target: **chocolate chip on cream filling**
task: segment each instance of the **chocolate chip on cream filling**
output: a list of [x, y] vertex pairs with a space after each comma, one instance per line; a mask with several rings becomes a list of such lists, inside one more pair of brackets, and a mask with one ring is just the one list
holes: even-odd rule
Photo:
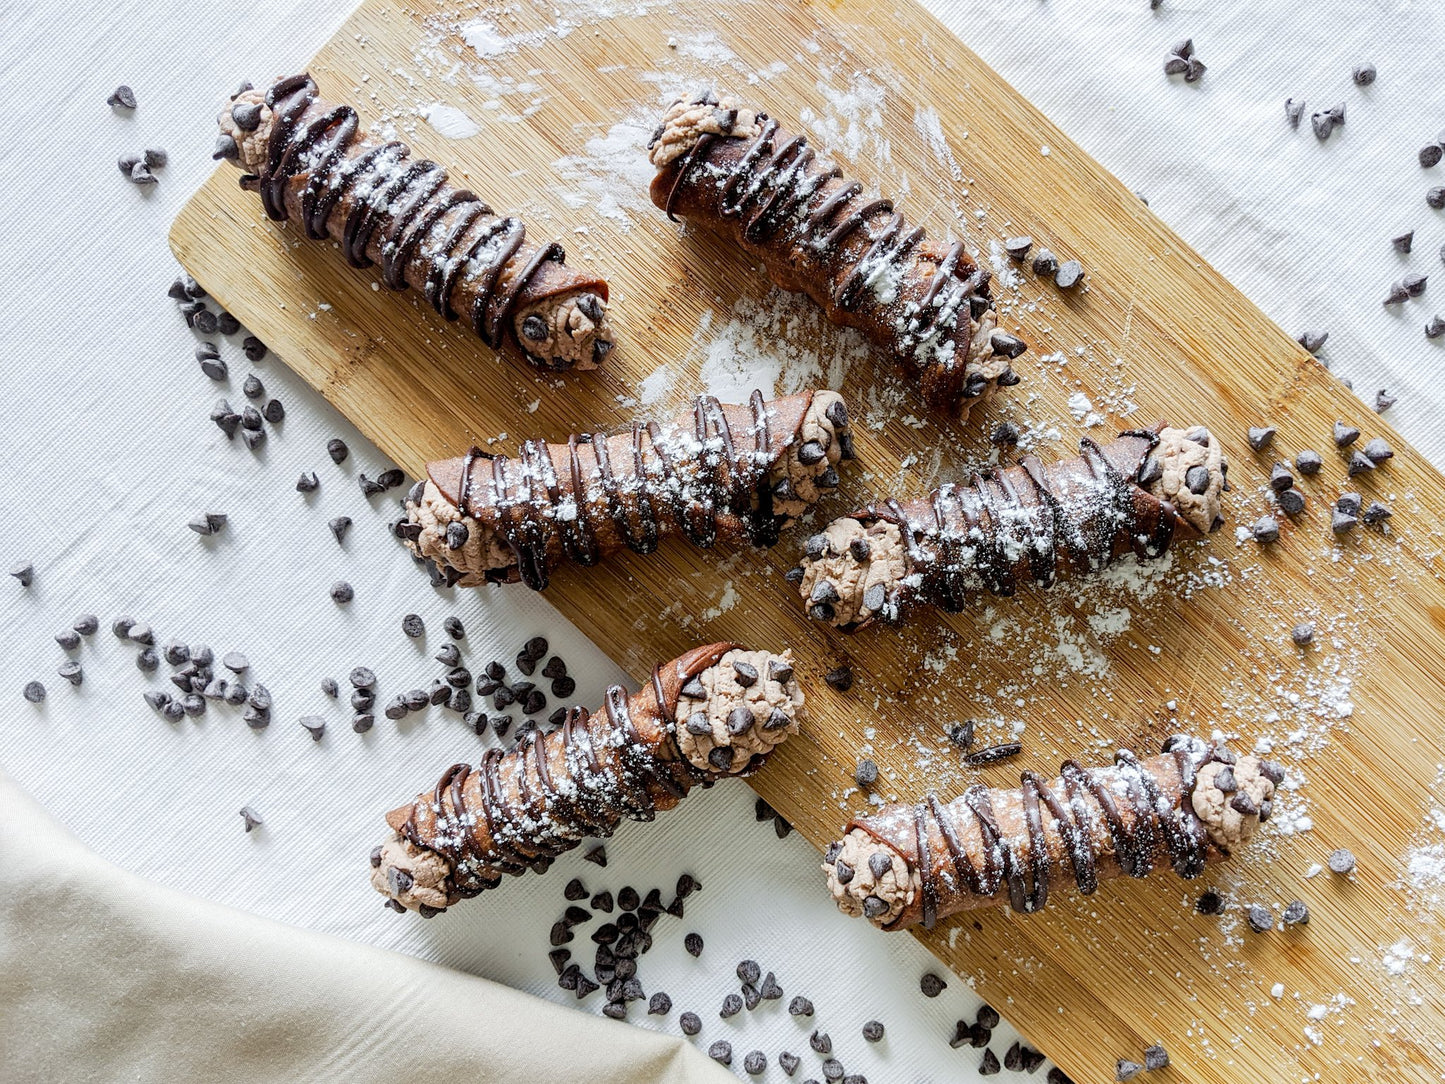
[[1140, 470], [1139, 484], [1145, 489], [1171, 504], [1180, 517], [1201, 533], [1208, 534], [1223, 525], [1222, 496], [1225, 490], [1228, 465], [1219, 442], [1203, 426], [1186, 430], [1167, 427], [1159, 432], [1157, 445]]
[[424, 907], [443, 909], [449, 905], [451, 865], [444, 857], [433, 850], [416, 846], [409, 840], [395, 835], [372, 852], [370, 880], [373, 888], [409, 909]]
[[840, 627], [858, 625], [876, 617], [891, 621], [898, 603], [896, 589], [909, 574], [907, 556], [899, 526], [889, 520], [877, 520], [866, 524], [848, 516], [831, 522], [824, 531], [808, 539], [799, 590], [812, 616]]
[[732, 650], [681, 688], [676, 711], [676, 741], [681, 754], [699, 769], [737, 773], [745, 771], [754, 755], [765, 754], [798, 730], [798, 714], [803, 704], [803, 694], [794, 677], [791, 651], [777, 655], [763, 651]]
[[824, 863], [821, 868], [827, 875], [829, 889], [839, 910], [853, 917], [866, 917], [877, 926], [883, 927], [894, 921], [913, 900], [921, 888], [920, 879], [902, 856], [861, 829], [854, 828], [844, 837], [833, 861]]
[[649, 145], [649, 159], [654, 168], [661, 169], [690, 151], [701, 136], [708, 134], [726, 137], [755, 138], [761, 130], [756, 114], [753, 110], [742, 107], [731, 97], [718, 99], [709, 93], [693, 99], [675, 102], [666, 112]]

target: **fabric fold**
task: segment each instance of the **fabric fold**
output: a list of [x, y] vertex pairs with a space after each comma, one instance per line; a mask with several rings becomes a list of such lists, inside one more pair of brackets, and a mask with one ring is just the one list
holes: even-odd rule
[[208, 1082], [462, 1080], [492, 1084], [572, 1079], [621, 1084], [712, 1084], [733, 1079], [681, 1039], [594, 1017], [497, 984], [405, 956], [276, 923], [147, 882], [90, 853], [0, 771], [0, 1048], [6, 1079], [28, 1081], [204, 1080]]

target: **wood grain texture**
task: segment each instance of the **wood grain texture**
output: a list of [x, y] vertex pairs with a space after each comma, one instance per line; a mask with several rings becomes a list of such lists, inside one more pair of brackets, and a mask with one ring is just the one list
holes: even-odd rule
[[[910, 4], [752, 2], [639, 4], [616, 16], [558, 10], [524, 3], [488, 17], [508, 45], [481, 59], [460, 41], [445, 7], [366, 1], [310, 66], [325, 95], [393, 118], [416, 149], [448, 165], [484, 197], [565, 240], [571, 263], [596, 266], [610, 278], [619, 346], [601, 372], [551, 378], [489, 351], [460, 326], [447, 326], [414, 295], [379, 292], [332, 249], [268, 222], [225, 165], [176, 219], [172, 247], [200, 282], [409, 472], [505, 432], [504, 445], [628, 420], [642, 380], [665, 365], [673, 380], [657, 414], [695, 393], [706, 339], [737, 313], [768, 312], [793, 340], [778, 347], [846, 368], [842, 388], [858, 416], [860, 461], [825, 517], [891, 491], [910, 496], [990, 453], [983, 435], [1001, 418], [1057, 424], [1064, 438], [1040, 454], [1071, 455], [1078, 435], [1068, 397], [1087, 394], [1111, 427], [1157, 418], [1208, 425], [1226, 443], [1233, 467], [1232, 527], [1267, 511], [1264, 483], [1272, 457], [1249, 453], [1242, 431], [1266, 418], [1279, 426], [1279, 454], [1313, 446], [1325, 454], [1326, 470], [1304, 485], [1310, 507], [1268, 551], [1222, 533], [1184, 548], [1150, 589], [1039, 592], [848, 639], [807, 621], [780, 573], [798, 557], [805, 530], [772, 552], [698, 552], [675, 540], [651, 558], [620, 557], [587, 574], [563, 570], [547, 597], [634, 675], [698, 642], [731, 639], [794, 650], [810, 696], [810, 723], [754, 782], [760, 793], [820, 847], [865, 803], [850, 778], [861, 749], [882, 765], [881, 797], [915, 800], [932, 787], [948, 798], [976, 779], [1009, 787], [1023, 766], [1052, 771], [1065, 755], [1102, 761], [1118, 743], [1153, 747], [1174, 728], [1271, 738], [1295, 785], [1273, 830], [1246, 857], [1190, 886], [1167, 875], [1107, 886], [1086, 902], [1060, 896], [1039, 916], [975, 912], [919, 936], [1079, 1081], [1112, 1080], [1114, 1059], [1165, 1042], [1176, 1078], [1215, 1084], [1245, 1080], [1439, 1080], [1445, 1061], [1439, 913], [1406, 881], [1405, 854], [1423, 835], [1443, 742], [1445, 591], [1439, 576], [1445, 482], [1389, 428], [1196, 255], [1140, 202], [930, 17]], [[644, 206], [635, 167], [594, 191], [555, 164], [646, 120], [670, 93], [702, 82], [749, 97], [790, 125], [812, 113], [814, 131], [838, 121], [839, 155], [863, 183], [907, 194], [908, 212], [940, 236], [961, 233], [987, 257], [989, 242], [1021, 231], [1089, 268], [1088, 290], [1065, 296], [1030, 278], [1000, 292], [1003, 325], [1034, 344], [1017, 366], [1025, 382], [957, 428], [897, 393], [886, 366], [861, 359], [852, 334], [823, 327], [804, 304], [777, 299], [742, 255], [697, 229], [680, 230]], [[1027, 763], [968, 773], [945, 749], [943, 725], [975, 713], [988, 729], [1022, 720]], [[1351, 485], [1328, 437], [1336, 418], [1352, 419], [1397, 450], [1389, 465]], [[1346, 487], [1393, 501], [1392, 531], [1330, 536], [1329, 503]], [[1241, 924], [1243, 904], [1308, 901], [1309, 927], [1253, 936]], [[441, 100], [481, 123], [479, 136], [450, 141], [413, 117], [416, 107]], [[1303, 876], [1338, 845], [1360, 856], [1356, 879]], [[1224, 919], [1195, 915], [1191, 902], [1207, 882], [1231, 898]], [[1286, 632], [1305, 617], [1321, 625], [1319, 646], [1300, 654]], [[859, 677], [849, 694], [832, 693], [821, 676], [846, 661]], [[853, 89], [872, 95], [861, 115], [841, 112], [826, 99]], [[1382, 954], [1404, 940], [1415, 956], [1392, 976]], [[928, 137], [934, 108], [947, 148]]]

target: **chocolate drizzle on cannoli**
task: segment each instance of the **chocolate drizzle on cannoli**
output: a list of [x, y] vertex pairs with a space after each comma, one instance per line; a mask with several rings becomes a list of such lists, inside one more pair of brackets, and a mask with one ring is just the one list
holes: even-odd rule
[[[776, 545], [783, 527], [824, 489], [839, 484], [834, 464], [850, 457], [846, 409], [834, 392], [816, 392], [768, 403], [756, 390], [745, 407], [726, 405], [708, 395], [697, 397], [688, 413], [666, 427], [654, 421], [637, 421], [620, 434], [572, 434], [564, 445], [526, 440], [515, 459], [472, 448], [464, 459], [431, 465], [428, 472], [471, 538], [481, 529], [511, 557], [479, 571], [483, 580], [503, 582], [519, 579], [537, 591], [547, 587], [550, 570], [563, 560], [594, 566], [608, 553], [624, 547], [642, 555], [655, 551], [664, 535], [676, 531], [701, 548], [713, 546], [720, 538], [762, 546]], [[421, 552], [428, 548], [417, 522], [424, 493], [403, 503], [411, 517], [402, 534]], [[434, 554], [444, 560], [455, 549]], [[803, 475], [812, 480], [800, 490]]]
[[[373, 253], [379, 253], [382, 281], [394, 291], [417, 285], [430, 305], [448, 321], [460, 318], [454, 306], [460, 283], [466, 282], [467, 317], [475, 333], [493, 348], [499, 348], [522, 308], [545, 298], [572, 293], [595, 324], [602, 321], [606, 284], [564, 270], [565, 252], [559, 243], [529, 246], [524, 222], [512, 216], [499, 216], [476, 194], [449, 184], [447, 170], [431, 160], [412, 160], [410, 147], [399, 141], [370, 143], [353, 106], [320, 101], [316, 83], [305, 73], [280, 80], [265, 93], [264, 104], [272, 111], [263, 164], [256, 173], [243, 175], [242, 186], [259, 193], [267, 216], [285, 222], [295, 210], [310, 240], [335, 239], [352, 267], [371, 267]], [[589, 364], [604, 356], [611, 344], [599, 333], [592, 356], [581, 360]], [[536, 358], [527, 342], [517, 338], [532, 359], [565, 368], [572, 358]], [[343, 210], [346, 216], [339, 226], [332, 218]], [[306, 178], [297, 195], [293, 181]], [[252, 132], [259, 122], [248, 117]]]
[[[1031, 454], [1009, 468], [976, 472], [967, 484], [945, 484], [925, 498], [905, 502], [892, 498], [837, 520], [809, 541], [803, 565], [792, 573], [811, 615], [851, 632], [877, 619], [901, 621], [908, 604], [918, 599], [957, 613], [979, 589], [1004, 597], [1014, 595], [1022, 581], [1050, 588], [1063, 570], [1089, 575], [1130, 551], [1142, 561], [1165, 554], [1183, 518], [1160, 483], [1164, 473], [1154, 452], [1160, 447], [1160, 428], [1126, 430], [1105, 447], [1085, 436], [1078, 457], [1046, 464]], [[1196, 468], [1211, 486], [1222, 485], [1227, 466], [1220, 458], [1216, 469]], [[1192, 451], [1212, 455], [1208, 446], [1189, 441]]]
[[[648, 688], [634, 698], [619, 685], [607, 689], [603, 710], [596, 717], [583, 708], [570, 708], [560, 725], [548, 734], [533, 730], [511, 750], [489, 749], [476, 769], [462, 763], [448, 767], [429, 794], [387, 816], [398, 837], [417, 854], [444, 863], [445, 878], [433, 885], [436, 901], [469, 898], [500, 884], [505, 876], [546, 871], [556, 857], [588, 838], [609, 836], [622, 819], [648, 821], [683, 798], [694, 787], [708, 787], [725, 776], [748, 776], [764, 763], [770, 749], [795, 729], [794, 718], [802, 699], [787, 667], [767, 669], [768, 661], [786, 664], [788, 656], [751, 655], [728, 643], [698, 649], [672, 663], [654, 668]], [[736, 702], [750, 716], [748, 731], [728, 732], [739, 745], [725, 747], [739, 755], [721, 769], [678, 730], [679, 698], [702, 699], [700, 710], [706, 712], [708, 695], [700, 684], [683, 691], [711, 668], [749, 657], [773, 676], [775, 699], [754, 706], [739, 685], [724, 693], [724, 708]], [[393, 900], [414, 893], [416, 863], [397, 855], [372, 881]], [[787, 707], [788, 726], [763, 732], [764, 724], [773, 718], [775, 701]]]
[[[918, 922], [930, 928], [940, 916], [993, 902], [1003, 888], [1012, 910], [1028, 914], [1045, 907], [1053, 882], [1066, 864], [1080, 895], [1093, 894], [1104, 876], [1147, 877], [1164, 858], [1177, 875], [1188, 880], [1202, 874], [1210, 857], [1228, 857], [1232, 845], [1247, 840], [1257, 822], [1268, 818], [1268, 806], [1283, 773], [1268, 761], [1241, 760], [1217, 743], [1204, 744], [1176, 735], [1158, 756], [1142, 762], [1127, 748], [1117, 752], [1112, 769], [1090, 769], [1070, 760], [1063, 762], [1059, 779], [1051, 783], [1033, 771], [1023, 771], [1017, 791], [1000, 791], [977, 783], [947, 807], [931, 793], [914, 806], [886, 808], [849, 824], [849, 839], [830, 848], [829, 856], [847, 855], [850, 878], [832, 877], [841, 906], [848, 891], [886, 891], [873, 883], [859, 884], [860, 852], [847, 853], [854, 836], [871, 841], [857, 846], [886, 849], [879, 869], [887, 872], [895, 855], [902, 857], [916, 891], [907, 900], [879, 901], [878, 921], [890, 930]], [[1233, 772], [1249, 776], [1263, 801], [1225, 805], [1240, 785]], [[1195, 798], [1202, 785], [1212, 789], [1212, 819], [1207, 825], [1195, 809]], [[1008, 809], [1005, 827], [996, 802]], [[933, 851], [935, 838], [942, 841], [943, 855]]]
[[[845, 180], [839, 167], [819, 161], [804, 135], [787, 133], [766, 113], [746, 114], [745, 125], [738, 112], [708, 95], [674, 107], [653, 141], [667, 146], [667, 124], [681, 122], [688, 111], [714, 110], [678, 160], [662, 160], [652, 196], [671, 218], [679, 212], [729, 223], [741, 241], [763, 257], [776, 281], [787, 288], [805, 291], [826, 308], [833, 319], [859, 328], [874, 342], [889, 349], [905, 371], [920, 378], [925, 397], [935, 406], [963, 405], [986, 394], [995, 384], [1010, 385], [1019, 381], [1006, 362], [1026, 349], [1021, 339], [994, 331], [988, 271], [978, 266], [957, 240], [942, 248], [928, 242], [925, 229], [910, 225], [889, 199], [865, 196], [861, 183]], [[986, 313], [981, 352], [973, 337]]]

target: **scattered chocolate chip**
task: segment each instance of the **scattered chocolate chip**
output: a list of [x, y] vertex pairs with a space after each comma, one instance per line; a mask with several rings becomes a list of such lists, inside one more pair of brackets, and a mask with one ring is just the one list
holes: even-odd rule
[[1009, 742], [982, 749], [967, 755], [964, 759], [965, 764], [976, 767], [992, 764], [1018, 755], [1022, 749], [1021, 742]]
[[1264, 516], [1257, 520], [1251, 529], [1252, 536], [1257, 543], [1264, 544], [1272, 543], [1278, 540], [1280, 536], [1280, 523], [1271, 516]]
[[1378, 501], [1372, 501], [1362, 514], [1362, 522], [1367, 526], [1375, 526], [1392, 517], [1392, 510], [1386, 505]]
[[331, 586], [329, 594], [333, 601], [339, 604], [350, 603], [354, 598], [354, 590], [350, 584], [345, 581], [337, 581]]
[[831, 1039], [828, 1033], [815, 1029], [810, 1033], [809, 1042], [811, 1049], [820, 1054], [826, 1055], [831, 1053], [832, 1049]]
[[1269, 486], [1277, 494], [1294, 487], [1294, 478], [1288, 467], [1283, 463], [1277, 462], [1272, 466], [1269, 481]]
[[1372, 84], [1376, 81], [1377, 73], [1375, 66], [1367, 62], [1362, 64], [1355, 66], [1352, 72], [1352, 78], [1356, 86], [1364, 87]]
[[64, 650], [76, 650], [81, 644], [81, 636], [73, 630], [67, 629], [55, 635], [54, 639]]
[[81, 664], [77, 661], [71, 660], [62, 664], [56, 671], [59, 676], [74, 686], [80, 686], [83, 682], [83, 672]]
[[301, 726], [309, 732], [313, 740], [319, 742], [324, 734], [327, 722], [319, 715], [308, 715], [301, 717], [298, 721]]
[[797, 1017], [812, 1017], [814, 1013], [814, 1006], [809, 998], [799, 995], [792, 998], [788, 1005], [788, 1014]]
[[333, 438], [327, 441], [326, 449], [333, 462], [339, 465], [346, 460], [349, 454], [349, 449], [345, 442], [339, 438]]
[[1395, 251], [1402, 254], [1407, 254], [1411, 252], [1414, 234], [1414, 230], [1409, 230], [1392, 238], [1391, 239], [1391, 244]]
[[1351, 453], [1347, 465], [1347, 473], [1349, 477], [1354, 477], [1359, 474], [1372, 471], [1376, 468], [1376, 463], [1358, 449]]
[[44, 685], [39, 681], [33, 680], [26, 683], [23, 689], [23, 695], [25, 700], [33, 704], [38, 704], [43, 702], [46, 698], [46, 690]]
[[[1425, 335], [1430, 341], [1445, 335], [1445, 319], [1438, 315], [1433, 315], [1427, 322], [1424, 329]], [[1377, 397], [1377, 403], [1385, 396], [1382, 391]]]
[[863, 1025], [862, 1030], [862, 1035], [868, 1042], [875, 1043], [881, 1041], [885, 1033], [885, 1027], [881, 1021], [875, 1020], [870, 1020]]
[[745, 1056], [743, 1064], [744, 1070], [750, 1075], [759, 1075], [767, 1069], [767, 1056], [760, 1050], [753, 1050]]
[[854, 679], [851, 667], [845, 664], [830, 671], [825, 675], [825, 681], [831, 688], [840, 693], [848, 691], [852, 687]]
[[1215, 915], [1222, 912], [1224, 908], [1224, 900], [1215, 890], [1206, 890], [1196, 899], [1195, 910], [1202, 915]]
[[778, 1056], [779, 1067], [783, 1069], [785, 1074], [791, 1077], [794, 1074], [800, 1063], [798, 1056], [786, 1051], [782, 1051]]
[[948, 983], [935, 973], [929, 972], [923, 975], [920, 980], [920, 989], [924, 996], [930, 998], [936, 997], [947, 987]]
[[584, 860], [602, 867], [607, 866], [607, 857], [605, 845], [599, 844], [586, 852], [583, 856]]
[[1348, 849], [1340, 848], [1332, 852], [1329, 856], [1327, 862], [1329, 868], [1333, 873], [1341, 875], [1348, 875], [1356, 869], [1356, 858]]
[[1364, 455], [1372, 461], [1377, 464], [1393, 457], [1394, 453], [1388, 444], [1383, 438], [1376, 437], [1369, 440], [1362, 449]]
[[696, 1014], [692, 1012], [684, 1012], [679, 1017], [679, 1026], [683, 1033], [688, 1036], [695, 1036], [701, 1031], [702, 1025], [700, 1017]]
[[997, 1057], [990, 1047], [985, 1051], [978, 1070], [980, 1076], [986, 1076], [997, 1075], [1001, 1070], [1001, 1066]]
[[1408, 299], [1410, 295], [1403, 282], [1396, 282], [1391, 285], [1382, 305], [1388, 306], [1402, 303]]
[[1297, 489], [1290, 488], [1277, 493], [1276, 501], [1281, 511], [1291, 516], [1296, 516], [1304, 511], [1306, 504], [1305, 495]]
[[871, 759], [865, 759], [858, 762], [854, 775], [855, 780], [860, 787], [870, 787], [877, 781], [879, 773], [878, 765]]
[[1247, 921], [1250, 928], [1257, 933], [1263, 933], [1272, 930], [1274, 926], [1274, 919], [1273, 912], [1266, 906], [1259, 904], [1249, 906], [1247, 913]]
[[1297, 100], [1291, 97], [1286, 99], [1285, 108], [1286, 119], [1291, 128], [1297, 130], [1305, 109], [1306, 104], [1304, 100]]
[[1419, 164], [1424, 168], [1431, 168], [1439, 164], [1445, 154], [1445, 149], [1438, 143], [1428, 143], [1422, 147], [1418, 153]]
[[732, 1051], [731, 1044], [726, 1040], [717, 1040], [708, 1047], [708, 1057], [724, 1065], [730, 1065], [732, 1060]]
[[1059, 270], [1059, 260], [1047, 248], [1040, 248], [1035, 255], [1032, 265], [1032, 269], [1035, 275], [1042, 277], [1053, 275]]
[[1056, 284], [1060, 289], [1073, 289], [1084, 277], [1084, 271], [1080, 262], [1076, 260], [1070, 260], [1060, 265], [1054, 277]]
[[1261, 451], [1270, 446], [1278, 432], [1274, 426], [1267, 427], [1250, 427], [1247, 432], [1247, 442], [1254, 451]]
[[250, 361], [257, 362], [265, 358], [268, 352], [266, 345], [258, 338], [254, 336], [246, 336], [241, 343], [244, 356]]
[[1120, 1084], [1132, 1080], [1142, 1072], [1144, 1068], [1142, 1064], [1121, 1057], [1116, 1063], [1115, 1081]]
[[1017, 260], [1023, 260], [1032, 248], [1033, 240], [1030, 236], [1024, 235], [1007, 239], [1004, 244], [1005, 250], [1010, 258]]
[[119, 108], [127, 110], [133, 110], [137, 108], [137, 102], [133, 90], [127, 85], [121, 84], [106, 99], [107, 104], [114, 108]]
[[239, 813], [243, 820], [245, 832], [249, 833], [264, 823], [259, 814], [251, 806], [243, 806]]
[[1285, 908], [1282, 914], [1282, 920], [1286, 926], [1304, 925], [1308, 924], [1310, 915], [1307, 905], [1302, 900], [1292, 900]]
[[1144, 1050], [1144, 1067], [1146, 1071], [1153, 1072], [1167, 1067], [1170, 1063], [1169, 1055], [1162, 1045], [1154, 1044]]
[[1296, 337], [1296, 341], [1312, 355], [1317, 354], [1329, 338], [1329, 331], [1318, 330], [1306, 330]]
[[672, 1003], [670, 996], [664, 992], [658, 992], [653, 994], [649, 1000], [647, 1011], [648, 1015], [665, 1015], [671, 1011]]

